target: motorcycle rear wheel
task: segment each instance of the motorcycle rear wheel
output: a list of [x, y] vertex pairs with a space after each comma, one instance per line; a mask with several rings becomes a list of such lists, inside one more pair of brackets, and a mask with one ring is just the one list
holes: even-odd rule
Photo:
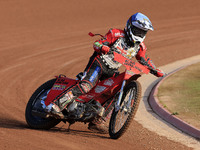
[[51, 118], [44, 118], [32, 115], [32, 111], [33, 107], [37, 101], [39, 101], [41, 97], [42, 97], [46, 96], [48, 91], [51, 89], [54, 84], [56, 80], [57, 79], [53, 79], [46, 82], [37, 89], [33, 94], [29, 100], [27, 105], [26, 107], [25, 116], [27, 124], [32, 128], [37, 129], [47, 129], [47, 130], [55, 126], [59, 123], [61, 121], [54, 118], [50, 117]]
[[[120, 109], [117, 111], [116, 112], [114, 108], [110, 121], [109, 126], [109, 134], [112, 139], [117, 139], [121, 137], [125, 132], [128, 128], [133, 118], [134, 117], [139, 105], [141, 94], [141, 86], [139, 82], [137, 81], [132, 81], [125, 87], [121, 102]], [[128, 103], [129, 96], [131, 96], [131, 104], [128, 109], [128, 106], [127, 108]], [[132, 95], [129, 94], [133, 93], [132, 94]]]

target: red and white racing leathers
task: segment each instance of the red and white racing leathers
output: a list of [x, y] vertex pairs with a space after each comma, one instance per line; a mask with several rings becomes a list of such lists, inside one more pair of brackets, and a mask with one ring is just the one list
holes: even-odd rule
[[[125, 40], [125, 32], [123, 30], [117, 29], [110, 29], [106, 35], [101, 39], [94, 42], [94, 49], [96, 52], [101, 53], [107, 54], [109, 52], [111, 45], [112, 47], [119, 38], [124, 38]], [[155, 65], [153, 63], [150, 58], [146, 56], [146, 51], [147, 49], [144, 43], [142, 42], [139, 46], [135, 45], [135, 56], [138, 61], [143, 65], [148, 66], [148, 69], [149, 67], [151, 73], [158, 77], [162, 77], [164, 74], [161, 70], [157, 69]], [[111, 68], [113, 67], [111, 66], [110, 66]], [[114, 66], [113, 68], [115, 68]], [[105, 60], [106, 62], [106, 59]]]

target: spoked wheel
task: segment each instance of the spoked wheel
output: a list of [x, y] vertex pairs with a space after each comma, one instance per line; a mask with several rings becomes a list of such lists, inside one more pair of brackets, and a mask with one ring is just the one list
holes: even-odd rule
[[109, 126], [109, 134], [112, 139], [117, 139], [123, 135], [127, 129], [131, 122], [136, 112], [139, 105], [141, 92], [141, 86], [139, 82], [138, 81], [134, 81], [130, 83], [125, 87], [121, 102], [120, 108], [117, 112], [114, 108], [110, 121]]
[[61, 120], [56, 120], [56, 119], [51, 117], [47, 118], [45, 118], [33, 115], [33, 109], [42, 109], [41, 104], [41, 100], [45, 100], [47, 96], [48, 93], [52, 87], [56, 80], [57, 79], [53, 79], [48, 81], [39, 87], [33, 94], [29, 100], [27, 105], [25, 115], [27, 124], [32, 128], [39, 129], [49, 129], [57, 125], [60, 121]]

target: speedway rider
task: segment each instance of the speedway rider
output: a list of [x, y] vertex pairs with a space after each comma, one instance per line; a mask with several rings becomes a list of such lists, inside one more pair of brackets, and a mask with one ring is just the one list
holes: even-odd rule
[[[54, 100], [55, 101], [46, 107], [46, 111], [52, 114], [61, 118], [61, 120], [64, 116], [61, 111], [71, 102], [81, 95], [87, 93], [96, 85], [98, 81], [106, 78], [111, 77], [116, 73], [121, 64], [118, 63], [113, 60], [114, 56], [111, 52], [112, 49], [118, 39], [122, 39], [126, 48], [127, 53], [126, 57], [131, 58], [135, 56], [138, 61], [143, 65], [147, 66], [152, 74], [158, 77], [162, 77], [165, 73], [155, 67], [150, 58], [146, 56], [147, 48], [143, 42], [148, 30], [154, 30], [151, 22], [148, 17], [141, 13], [136, 13], [129, 18], [126, 25], [124, 30], [116, 29], [110, 29], [106, 35], [101, 39], [94, 42], [94, 50], [95, 50], [93, 54], [90, 58], [89, 62], [84, 71], [84, 75], [80, 81], [74, 86], [68, 90], [60, 97]], [[101, 107], [100, 103], [96, 102], [98, 106]], [[102, 116], [102, 112], [98, 115]], [[103, 111], [104, 109], [99, 108]]]

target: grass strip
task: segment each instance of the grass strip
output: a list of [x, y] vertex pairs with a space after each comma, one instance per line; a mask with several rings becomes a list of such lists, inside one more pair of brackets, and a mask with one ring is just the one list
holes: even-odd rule
[[199, 63], [186, 67], [186, 68], [182, 70], [177, 72], [166, 79], [161, 85], [158, 90], [158, 95], [157, 95], [160, 102], [172, 115], [176, 115], [177, 117], [194, 126], [200, 129], [200, 63]]

